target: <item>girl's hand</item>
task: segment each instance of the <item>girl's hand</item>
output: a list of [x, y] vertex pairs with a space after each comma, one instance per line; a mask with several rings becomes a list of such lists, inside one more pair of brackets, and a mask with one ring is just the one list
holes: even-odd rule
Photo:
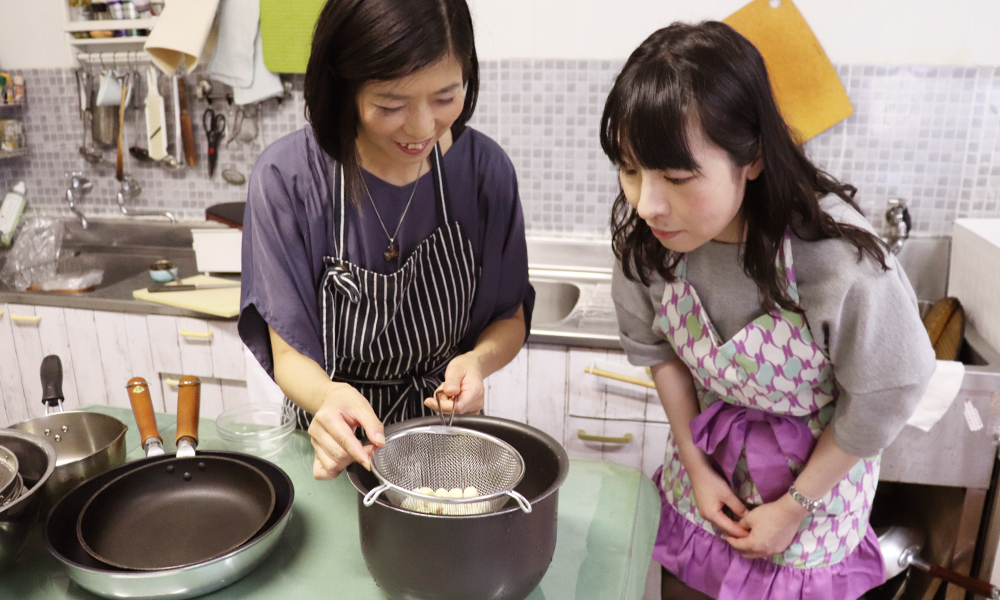
[[[356, 461], [370, 471], [370, 457], [373, 450], [385, 444], [383, 426], [366, 398], [351, 385], [335, 382], [322, 405], [316, 413], [308, 430], [315, 453], [313, 477], [320, 480], [336, 478], [348, 465]], [[364, 446], [354, 433], [356, 427], [363, 427], [369, 440], [375, 445]]]
[[446, 370], [444, 381], [438, 389], [438, 392], [444, 394], [448, 399], [427, 398], [424, 403], [427, 407], [439, 412], [443, 409], [446, 414], [451, 413], [453, 409], [457, 414], [477, 413], [481, 411], [484, 405], [485, 390], [479, 362], [471, 354], [467, 353], [455, 357], [449, 364]]
[[746, 508], [730, 487], [727, 481], [710, 468], [706, 467], [702, 470], [695, 472], [688, 471], [692, 486], [692, 491], [700, 515], [724, 532], [727, 537], [743, 538], [749, 534], [748, 528], [732, 519], [724, 512], [723, 507], [727, 507], [736, 515], [742, 519], [748, 513]]
[[770, 557], [785, 551], [792, 542], [802, 521], [808, 513], [805, 509], [787, 494], [777, 501], [762, 505], [752, 510], [738, 524], [749, 531], [749, 535], [745, 537], [723, 536], [727, 541], [746, 558], [750, 559]]

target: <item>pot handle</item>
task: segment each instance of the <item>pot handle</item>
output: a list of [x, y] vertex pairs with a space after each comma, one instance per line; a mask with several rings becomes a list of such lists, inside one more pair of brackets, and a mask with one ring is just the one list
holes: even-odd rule
[[524, 496], [519, 493], [515, 491], [509, 491], [505, 493], [510, 497], [514, 499], [518, 504], [524, 513], [528, 514], [532, 512], [532, 507], [530, 503]]
[[383, 484], [374, 488], [367, 493], [364, 497], [363, 502], [364, 506], [368, 507], [372, 505], [377, 499], [380, 494], [385, 490], [390, 489], [388, 485]]
[[45, 406], [45, 416], [55, 412], [63, 412], [62, 404], [64, 400], [64, 395], [62, 391], [63, 376], [63, 372], [61, 360], [58, 355], [53, 354], [45, 357], [41, 363], [40, 376], [43, 389], [43, 394], [42, 401]]

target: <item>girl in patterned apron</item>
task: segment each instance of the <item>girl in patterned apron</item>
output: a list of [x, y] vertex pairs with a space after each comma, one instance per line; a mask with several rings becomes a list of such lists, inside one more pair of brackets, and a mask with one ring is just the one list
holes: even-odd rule
[[[385, 442], [383, 425], [430, 414], [432, 410], [478, 412], [484, 405], [483, 379], [510, 361], [523, 345], [535, 296], [528, 280], [524, 226], [513, 165], [496, 143], [465, 125], [475, 109], [479, 79], [471, 17], [465, 0], [328, 0], [317, 22], [303, 92], [309, 125], [278, 140], [261, 153], [250, 179], [243, 234], [240, 336], [286, 395], [315, 448], [314, 477], [333, 478], [355, 460], [367, 468], [372, 448]], [[371, 445], [355, 436], [359, 427]]]
[[725, 24], [707, 21], [698, 25], [674, 24], [651, 35], [629, 58], [610, 91], [601, 124], [601, 146], [618, 167], [622, 191], [613, 207], [612, 230], [617, 263], [612, 285], [624, 347], [632, 363], [650, 367], [671, 427], [664, 465], [655, 478], [661, 493], [662, 511], [653, 557], [663, 565], [662, 598], [854, 600], [886, 579], [877, 539], [868, 523], [879, 472], [879, 453], [898, 433], [921, 397], [934, 366], [934, 354], [920, 320], [913, 288], [852, 200], [855, 190], [815, 167], [795, 143], [773, 100], [764, 63], [753, 45]]

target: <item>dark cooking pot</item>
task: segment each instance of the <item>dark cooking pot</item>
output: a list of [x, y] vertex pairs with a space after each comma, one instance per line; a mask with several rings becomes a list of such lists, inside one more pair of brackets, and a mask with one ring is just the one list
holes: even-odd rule
[[[523, 423], [482, 416], [458, 416], [454, 424], [496, 436], [512, 445], [524, 458], [526, 473], [516, 489], [533, 505], [529, 514], [512, 501], [501, 511], [484, 515], [456, 516], [431, 515], [411, 512], [393, 506], [381, 498], [368, 508], [363, 505], [363, 496], [380, 483], [371, 473], [354, 464], [347, 472], [358, 493], [358, 508], [361, 549], [368, 569], [379, 587], [393, 600], [523, 600], [537, 587], [548, 568], [555, 550], [558, 492], [568, 473], [569, 459], [561, 445], [548, 435]], [[387, 434], [407, 428], [437, 423], [439, 417], [425, 417], [387, 427]]]

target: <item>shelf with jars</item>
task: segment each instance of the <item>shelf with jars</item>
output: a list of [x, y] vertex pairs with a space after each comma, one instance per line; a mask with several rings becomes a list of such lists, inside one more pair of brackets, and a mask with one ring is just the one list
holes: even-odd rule
[[66, 22], [63, 28], [69, 35], [69, 45], [91, 52], [110, 51], [137, 51], [142, 49], [150, 31], [155, 25], [162, 3], [145, 0], [66, 0]]
[[17, 104], [0, 104], [0, 160], [28, 155], [29, 150], [26, 146], [23, 130], [23, 114], [24, 104], [23, 100]]

